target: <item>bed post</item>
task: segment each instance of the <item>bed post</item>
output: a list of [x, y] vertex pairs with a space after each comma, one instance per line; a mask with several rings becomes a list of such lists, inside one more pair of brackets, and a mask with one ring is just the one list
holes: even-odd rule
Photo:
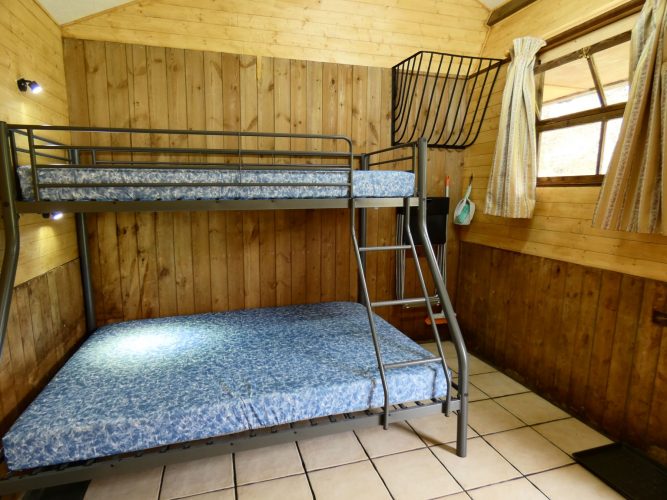
[[[358, 241], [360, 247], [365, 247], [367, 243], [367, 209], [363, 208], [359, 208], [359, 222]], [[366, 154], [361, 154], [361, 170], [369, 170], [369, 156]], [[362, 286], [362, 284], [359, 280], [358, 287], [358, 302], [366, 306], [364, 298], [365, 296]], [[362, 272], [365, 272], [366, 264], [366, 257], [365, 252], [360, 253]]]
[[86, 331], [88, 335], [96, 329], [96, 321], [93, 296], [92, 283], [90, 269], [89, 251], [87, 235], [87, 226], [85, 214], [81, 213], [75, 213], [78, 248], [79, 252], [80, 266], [86, 325]]
[[467, 451], [467, 424], [468, 402], [468, 359], [462, 334], [442, 277], [437, 264], [437, 260], [428, 236], [426, 220], [427, 210], [427, 179], [426, 175], [427, 167], [427, 140], [422, 136], [418, 142], [418, 193], [419, 197], [418, 224], [419, 231], [428, 263], [444, 313], [447, 319], [451, 338], [456, 348], [458, 363], [458, 388], [460, 403], [460, 408], [457, 420], [457, 455], [465, 458]]
[[20, 242], [18, 215], [15, 204], [16, 198], [16, 192], [12, 158], [9, 141], [9, 130], [6, 122], [0, 122], [0, 157], [2, 179], [0, 179], [0, 200], [2, 204], [2, 213], [4, 229], [5, 247], [0, 277], [0, 355], [1, 357], [8, 323], [19, 254]]

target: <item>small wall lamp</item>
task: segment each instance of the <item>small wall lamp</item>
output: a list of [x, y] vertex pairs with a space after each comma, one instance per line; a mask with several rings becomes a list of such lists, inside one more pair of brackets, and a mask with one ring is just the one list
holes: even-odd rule
[[18, 89], [22, 92], [25, 92], [29, 90], [33, 93], [36, 94], [40, 93], [43, 90], [39, 83], [35, 81], [29, 80], [22, 78], [20, 78], [17, 82]]

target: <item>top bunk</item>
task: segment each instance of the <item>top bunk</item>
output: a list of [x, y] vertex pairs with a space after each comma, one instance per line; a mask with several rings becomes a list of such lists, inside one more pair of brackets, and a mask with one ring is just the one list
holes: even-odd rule
[[426, 160], [419, 161], [419, 140], [369, 153], [354, 153], [351, 138], [337, 135], [150, 129], [30, 125], [15, 125], [0, 123], [4, 190], [3, 201], [13, 203], [19, 213], [230, 210], [337, 208], [358, 207], [402, 207], [405, 199], [416, 197], [419, 174], [426, 176]]

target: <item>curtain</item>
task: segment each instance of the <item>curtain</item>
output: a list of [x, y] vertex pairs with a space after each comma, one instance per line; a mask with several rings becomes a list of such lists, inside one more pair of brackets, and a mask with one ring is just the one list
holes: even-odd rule
[[503, 95], [498, 136], [493, 164], [487, 188], [485, 214], [514, 218], [531, 218], [534, 211], [537, 167], [536, 122], [536, 105], [534, 73], [535, 55], [546, 43], [539, 38], [525, 37], [514, 40], [511, 55], [512, 59], [508, 67], [506, 84]]
[[665, 49], [666, 5], [667, 0], [647, 0], [632, 33], [630, 92], [619, 137], [600, 194], [593, 219], [593, 226], [598, 228], [646, 233], [661, 233], [667, 235], [667, 220], [664, 215], [667, 209], [667, 186], [665, 182], [667, 155], [667, 69]]

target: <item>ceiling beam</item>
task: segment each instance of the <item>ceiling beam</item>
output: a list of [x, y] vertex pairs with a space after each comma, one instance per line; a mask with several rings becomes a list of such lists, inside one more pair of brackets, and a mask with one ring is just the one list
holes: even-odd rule
[[510, 0], [492, 11], [487, 22], [487, 26], [492, 26], [503, 20], [538, 0]]

